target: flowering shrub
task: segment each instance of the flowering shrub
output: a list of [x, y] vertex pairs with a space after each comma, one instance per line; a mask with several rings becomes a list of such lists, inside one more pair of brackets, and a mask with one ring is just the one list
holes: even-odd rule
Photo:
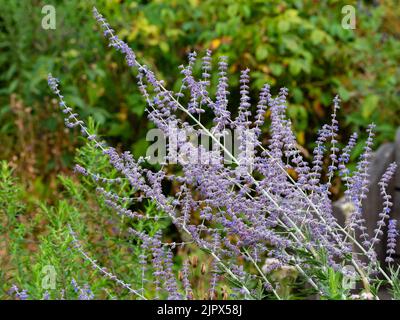
[[[207, 50], [198, 67], [196, 52], [190, 53], [187, 65], [181, 66], [182, 86], [178, 92], [168, 90], [150, 69], [138, 61], [133, 50], [118, 37], [102, 15], [94, 8], [93, 13], [111, 47], [124, 54], [128, 65], [135, 70], [139, 88], [147, 104], [148, 117], [164, 135], [168, 145], [175, 144], [179, 155], [175, 160], [168, 154], [159, 170], [149, 166], [145, 157], [134, 159], [129, 151], [119, 152], [98, 137], [67, 104], [61, 90], [59, 80], [49, 75], [48, 82], [51, 89], [58, 98], [67, 128], [79, 128], [92, 148], [100, 150], [119, 175], [115, 177], [100, 174], [83, 163], [76, 165], [75, 171], [84, 178], [94, 180], [100, 199], [119, 215], [129, 220], [128, 232], [133, 237], [140, 268], [135, 272], [139, 279], [130, 284], [121, 279], [126, 276], [116, 274], [103, 267], [87, 252], [74, 225], [67, 226], [75, 251], [104, 276], [138, 299], [169, 299], [218, 298], [218, 290], [222, 284], [230, 286], [222, 292], [224, 298], [233, 297], [243, 299], [285, 299], [315, 295], [324, 299], [375, 299], [382, 280], [389, 286], [394, 298], [399, 296], [398, 270], [393, 264], [393, 255], [398, 233], [395, 221], [390, 218], [391, 200], [387, 192], [387, 186], [396, 169], [395, 162], [389, 166], [380, 183], [383, 207], [374, 235], [367, 234], [362, 211], [362, 202], [368, 191], [368, 176], [374, 131], [374, 125], [367, 127], [368, 138], [356, 169], [351, 173], [346, 166], [357, 139], [355, 133], [341, 151], [338, 146], [338, 129], [337, 113], [340, 108], [339, 96], [334, 99], [331, 121], [319, 131], [312, 163], [307, 162], [297, 145], [291, 122], [286, 116], [288, 90], [284, 87], [273, 97], [268, 85], [263, 86], [253, 115], [249, 95], [249, 69], [242, 70], [240, 78], [240, 101], [236, 116], [228, 111], [228, 63], [226, 57], [220, 57], [218, 63], [218, 81], [214, 95], [211, 90], [212, 54]], [[202, 250], [211, 260], [209, 267], [202, 263], [201, 274], [208, 274], [207, 296], [200, 296], [189, 268], [197, 267], [197, 258], [184, 260], [179, 271], [175, 266], [182, 248], [194, 246]], [[352, 213], [346, 225], [340, 225], [333, 214], [330, 192], [332, 180], [336, 175], [340, 176], [346, 188], [345, 196]], [[379, 263], [375, 249], [387, 224], [389, 225], [387, 258], [390, 268], [386, 271]], [[179, 243], [164, 241], [168, 228], [144, 228], [143, 223], [156, 226], [160, 219], [167, 219], [180, 234]], [[196, 137], [206, 134], [214, 144], [211, 150], [188, 139], [186, 135], [171, 133], [171, 126], [189, 132]], [[233, 154], [224, 142], [225, 132], [230, 129], [238, 131], [238, 154]], [[91, 291], [74, 280], [70, 283], [83, 300], [93, 298]], [[265, 145], [260, 128], [264, 125], [267, 111], [270, 115], [270, 141]], [[137, 209], [146, 200], [157, 208], [157, 214], [146, 214]], [[208, 129], [201, 121], [201, 113], [212, 113], [214, 117], [213, 126]], [[126, 186], [130, 189], [122, 194], [109, 190], [114, 185]], [[13, 292], [25, 298], [27, 293], [15, 287]], [[230, 163], [224, 161], [228, 156]]]

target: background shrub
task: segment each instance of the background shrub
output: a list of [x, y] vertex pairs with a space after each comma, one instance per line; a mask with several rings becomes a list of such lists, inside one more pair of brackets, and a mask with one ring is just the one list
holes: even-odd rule
[[[175, 90], [180, 86], [179, 77], [169, 71], [184, 61], [189, 51], [211, 49], [217, 55], [229, 56], [232, 92], [238, 92], [238, 70], [247, 66], [251, 69], [252, 89], [259, 89], [266, 81], [275, 89], [285, 85], [291, 92], [289, 114], [295, 125], [298, 141], [310, 151], [317, 129], [330, 113], [329, 105], [335, 94], [340, 93], [343, 107], [341, 123], [346, 128], [344, 135], [363, 129], [372, 121], [377, 124], [377, 143], [392, 139], [400, 121], [396, 114], [400, 111], [399, 98], [399, 8], [395, 1], [284, 1], [183, 1], [142, 1], [124, 2], [115, 0], [81, 1], [22, 1], [12, 2], [1, 0], [0, 25], [0, 130], [3, 141], [0, 156], [24, 167], [19, 173], [38, 184], [44, 179], [54, 180], [54, 173], [63, 171], [71, 164], [76, 137], [65, 132], [47, 90], [45, 80], [47, 73], [62, 74], [66, 84], [65, 93], [72, 106], [77, 108], [83, 117], [90, 115], [101, 125], [102, 132], [135, 154], [140, 156], [147, 146], [144, 136], [150, 126], [144, 114], [145, 105], [134, 85], [134, 76], [125, 66], [120, 56], [102, 49], [104, 42], [88, 16], [94, 3], [112, 20], [119, 36], [131, 45], [141, 60], [150, 66]], [[57, 30], [43, 30], [41, 26], [41, 9], [44, 4], [53, 4], [57, 12]], [[355, 30], [346, 30], [341, 27], [341, 9], [344, 4], [353, 4], [356, 8], [357, 25]], [[361, 143], [357, 148], [356, 157], [361, 150]]]

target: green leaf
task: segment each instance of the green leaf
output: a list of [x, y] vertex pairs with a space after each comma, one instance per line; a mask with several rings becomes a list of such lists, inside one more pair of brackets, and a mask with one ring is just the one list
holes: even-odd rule
[[284, 33], [288, 31], [289, 31], [290, 27], [290, 23], [286, 20], [284, 19], [279, 21], [277, 27], [278, 25], [278, 30], [282, 33]]
[[270, 65], [270, 67], [272, 74], [276, 76], [280, 76], [282, 74], [283, 70], [284, 70], [282, 65], [280, 64], [274, 63]]
[[169, 44], [167, 42], [163, 41], [159, 43], [159, 45], [162, 52], [163, 50], [163, 54], [164, 52], [165, 54], [169, 52]]
[[379, 97], [376, 95], [370, 95], [365, 98], [363, 103], [362, 104], [361, 109], [361, 113], [363, 118], [366, 119], [370, 118], [373, 112], [377, 109], [379, 101]]
[[13, 82], [12, 80], [8, 88], [8, 92], [9, 94], [13, 93], [16, 89], [18, 85], [19, 80], [18, 79], [14, 79]]
[[310, 38], [311, 38], [311, 42], [315, 45], [320, 43], [324, 40], [325, 36], [325, 33], [322, 31], [318, 29], [316, 29], [312, 31]]
[[132, 94], [127, 96], [127, 100], [129, 108], [129, 110], [135, 114], [140, 117], [142, 116], [145, 110], [145, 104], [144, 104], [142, 96], [138, 94]]
[[301, 60], [295, 59], [291, 59], [289, 63], [289, 72], [294, 76], [299, 74], [301, 70], [302, 66]]
[[348, 101], [350, 97], [350, 93], [349, 92], [345, 87], [341, 86], [338, 89], [338, 93], [342, 101]]
[[261, 45], [257, 47], [256, 52], [256, 59], [259, 61], [261, 61], [268, 57], [268, 51], [267, 46], [263, 45]]

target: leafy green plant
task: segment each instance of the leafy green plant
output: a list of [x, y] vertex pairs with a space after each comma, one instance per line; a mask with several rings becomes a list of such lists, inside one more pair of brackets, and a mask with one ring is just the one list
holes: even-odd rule
[[[101, 126], [102, 132], [139, 156], [146, 147], [145, 134], [149, 127], [138, 90], [132, 87], [134, 75], [122, 67], [120, 57], [103, 52], [103, 41], [87, 22], [87, 17], [94, 3], [113, 20], [121, 38], [131, 44], [140, 58], [163, 78], [172, 89], [179, 90], [179, 79], [170, 73], [171, 68], [181, 63], [189, 51], [211, 49], [218, 55], [228, 55], [232, 73], [244, 67], [251, 68], [252, 89], [260, 89], [264, 82], [271, 84], [273, 89], [285, 86], [291, 89], [293, 100], [288, 112], [293, 122], [299, 143], [310, 150], [315, 137], [314, 129], [329, 113], [329, 104], [335, 94], [340, 93], [345, 111], [341, 123], [345, 126], [343, 136], [355, 131], [361, 132], [372, 121], [377, 124], [377, 144], [393, 139], [396, 127], [400, 124], [397, 115], [400, 109], [398, 98], [399, 87], [398, 54], [400, 47], [398, 23], [399, 8], [394, 0], [380, 1], [376, 4], [362, 1], [321, 1], [317, 3], [300, 1], [210, 1], [135, 1], [131, 2], [109, 1], [49, 1], [56, 8], [57, 20], [56, 30], [40, 30], [42, 1], [10, 1], [2, 0], [0, 4], [3, 9], [0, 14], [0, 106], [1, 134], [5, 136], [4, 147], [0, 152], [0, 157], [10, 160], [14, 156], [20, 157], [27, 146], [23, 143], [14, 143], [20, 129], [15, 123], [20, 117], [12, 103], [11, 96], [15, 95], [30, 112], [26, 120], [34, 127], [31, 132], [21, 132], [25, 138], [33, 136], [35, 141], [30, 146], [36, 156], [31, 163], [46, 181], [71, 165], [73, 158], [70, 146], [78, 143], [74, 134], [66, 135], [54, 110], [55, 106], [48, 96], [45, 81], [48, 72], [62, 74], [66, 84], [65, 95], [72, 106], [78, 109], [85, 119], [90, 113]], [[346, 30], [340, 25], [343, 17], [341, 10], [344, 5], [353, 5], [356, 10], [357, 25], [355, 30]], [[238, 93], [238, 77], [233, 75], [229, 84]], [[356, 158], [361, 151], [361, 143], [356, 149]], [[231, 99], [236, 100], [238, 96], [233, 94]]]

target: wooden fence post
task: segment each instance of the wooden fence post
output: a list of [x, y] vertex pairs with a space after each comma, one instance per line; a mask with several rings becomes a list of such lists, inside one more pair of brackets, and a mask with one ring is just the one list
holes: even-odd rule
[[[380, 219], [379, 214], [383, 208], [382, 203], [384, 201], [380, 192], [380, 188], [378, 184], [389, 165], [395, 160], [394, 143], [385, 143], [379, 147], [377, 151], [375, 152], [371, 162], [370, 171], [370, 180], [369, 191], [366, 198], [363, 202], [363, 215], [366, 221], [366, 226], [369, 234], [372, 238], [375, 233], [374, 231], [377, 227], [377, 223]], [[386, 236], [387, 232], [386, 226], [382, 231], [384, 232], [382, 237], [380, 237], [381, 241], [375, 245], [376, 251], [378, 256], [378, 260], [384, 263], [386, 252], [386, 244], [387, 240]], [[387, 193], [393, 196], [394, 190], [394, 178], [389, 182]], [[390, 215], [392, 216], [393, 210]]]
[[[398, 166], [395, 177], [394, 182], [394, 189], [393, 200], [394, 204], [393, 209], [393, 218], [397, 220], [397, 224], [399, 232], [400, 234], [400, 229], [399, 231], [400, 225], [400, 128], [398, 128], [396, 135], [394, 146], [395, 158], [395, 160]], [[400, 240], [398, 237], [398, 240], [396, 250], [396, 257], [399, 263], [400, 255]]]

